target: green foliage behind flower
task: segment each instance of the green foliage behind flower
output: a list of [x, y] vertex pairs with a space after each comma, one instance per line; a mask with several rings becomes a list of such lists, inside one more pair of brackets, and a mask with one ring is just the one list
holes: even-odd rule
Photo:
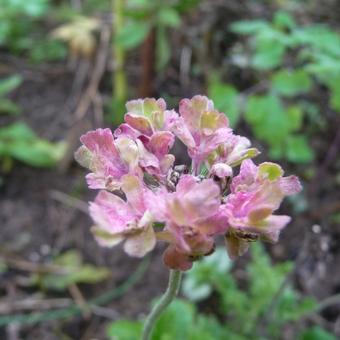
[[32, 62], [39, 62], [57, 60], [63, 58], [66, 54], [66, 50], [60, 42], [51, 40], [45, 35], [45, 31], [41, 26], [41, 22], [50, 9], [50, 0], [32, 0], [28, 1], [18, 0], [0, 0], [0, 47], [4, 47], [9, 50], [12, 54], [18, 54], [21, 56], [24, 52]]
[[[167, 340], [179, 338], [185, 340], [222, 340], [226, 339], [245, 340], [250, 338], [255, 339], [267, 339], [258, 335], [258, 321], [264, 314], [275, 297], [287, 275], [292, 269], [292, 263], [288, 262], [272, 265], [270, 258], [261, 245], [257, 243], [252, 248], [252, 258], [246, 268], [249, 281], [248, 290], [240, 289], [231, 272], [232, 263], [225, 255], [225, 250], [218, 247], [214, 254], [197, 263], [192, 270], [187, 273], [183, 283], [183, 293], [190, 301], [186, 301], [179, 299], [175, 300], [161, 316], [155, 327], [152, 340]], [[268, 339], [277, 338], [287, 323], [297, 321], [302, 317], [316, 309], [317, 303], [311, 298], [304, 298], [289, 284], [281, 293], [270, 315], [271, 319], [267, 328]], [[142, 323], [124, 320], [120, 320], [109, 325], [107, 331], [109, 338], [113, 340], [129, 340], [136, 339], [141, 335]], [[219, 320], [213, 315], [199, 313], [196, 306], [198, 301], [202, 303], [213, 294], [217, 295], [220, 302], [216, 313], [220, 316]], [[318, 327], [313, 327], [302, 331], [297, 338], [302, 340], [317, 339], [320, 335], [320, 339], [335, 340], [333, 335]]]
[[237, 22], [231, 25], [231, 31], [246, 38], [232, 48], [230, 61], [232, 65], [251, 73], [254, 80], [253, 86], [240, 93], [233, 85], [223, 83], [217, 79], [213, 79], [209, 87], [209, 94], [216, 103], [217, 107], [231, 114], [231, 122], [234, 126], [242, 118], [248, 123], [256, 137], [270, 146], [270, 156], [276, 159], [283, 158], [295, 163], [310, 163], [314, 157], [314, 152], [310, 145], [310, 137], [314, 126], [323, 129], [323, 118], [321, 112], [325, 110], [316, 94], [326, 87], [327, 93], [329, 110], [340, 112], [340, 92], [338, 84], [340, 83], [340, 35], [325, 25], [315, 24], [300, 26], [288, 12], [278, 11], [272, 21], [260, 20], [247, 20]]
[[164, 1], [160, 2], [147, 0], [127, 0], [126, 5], [125, 12], [128, 22], [117, 37], [116, 43], [125, 49], [130, 49], [139, 46], [146, 38], [152, 29], [156, 29], [156, 66], [158, 70], [163, 69], [169, 61], [171, 56], [171, 49], [169, 41], [168, 28], [178, 28], [181, 23], [181, 15], [188, 10], [193, 8], [198, 4], [200, 0], [170, 1]]
[[0, 129], [0, 164], [5, 172], [10, 171], [12, 167], [12, 159], [15, 159], [31, 166], [38, 167], [52, 167], [62, 158], [66, 150], [66, 146], [65, 142], [53, 143], [47, 140], [39, 138], [34, 132], [34, 131], [25, 124], [20, 122], [17, 122]]

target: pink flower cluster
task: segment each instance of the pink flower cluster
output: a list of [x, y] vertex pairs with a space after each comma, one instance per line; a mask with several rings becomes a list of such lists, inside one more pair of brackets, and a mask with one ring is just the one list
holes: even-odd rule
[[[90, 212], [95, 224], [92, 229], [96, 239], [103, 246], [111, 247], [124, 241], [124, 251], [131, 256], [142, 257], [154, 248], [157, 239], [169, 243], [164, 255], [164, 264], [173, 269], [188, 270], [194, 261], [213, 252], [215, 237], [221, 235], [225, 238], [228, 254], [232, 258], [242, 255], [247, 249], [250, 242], [259, 239], [276, 243], [280, 232], [290, 221], [290, 216], [274, 215], [285, 196], [298, 193], [302, 188], [296, 176], [283, 177], [283, 169], [275, 163], [266, 162], [256, 166], [251, 159], [259, 153], [257, 149], [251, 148], [249, 139], [234, 134], [228, 123], [226, 115], [217, 111], [211, 100], [204, 96], [196, 96], [191, 99], [182, 99], [179, 105], [179, 114], [174, 110], [167, 110], [164, 99], [139, 99], [128, 102], [125, 122], [112, 133], [110, 129], [98, 129], [87, 133], [81, 137], [82, 145], [75, 154], [76, 161], [91, 171], [86, 177], [89, 188], [101, 190], [95, 200], [90, 203]], [[175, 157], [170, 152], [176, 137], [185, 145], [192, 160], [191, 172], [187, 166], [175, 166]], [[239, 173], [235, 176], [235, 169], [239, 166]]]

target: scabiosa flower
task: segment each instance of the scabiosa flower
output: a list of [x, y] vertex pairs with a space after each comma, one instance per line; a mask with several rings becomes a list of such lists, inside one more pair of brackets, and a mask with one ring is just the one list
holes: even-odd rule
[[[276, 243], [280, 232], [290, 221], [290, 216], [275, 214], [285, 196], [296, 194], [302, 189], [296, 176], [284, 177], [282, 168], [275, 163], [265, 162], [257, 166], [249, 159], [258, 155], [259, 151], [251, 146], [250, 142], [246, 137], [235, 135], [229, 125], [226, 115], [216, 110], [211, 100], [204, 96], [196, 96], [191, 99], [183, 99], [179, 105], [179, 114], [174, 110], [167, 110], [165, 101], [161, 99], [146, 98], [127, 102], [125, 120], [113, 133], [108, 129], [98, 129], [81, 136], [82, 145], [75, 154], [76, 160], [91, 171], [86, 177], [89, 188], [101, 190], [94, 202], [90, 203], [90, 212], [95, 224], [91, 229], [100, 245], [111, 247], [123, 242], [125, 252], [132, 256], [141, 257], [153, 249], [157, 240], [168, 243], [163, 258], [168, 267], [178, 270], [188, 270], [194, 261], [213, 252], [216, 236], [224, 236], [229, 256], [234, 258], [243, 254], [248, 248], [250, 242], [259, 239]], [[176, 137], [185, 145], [192, 160], [191, 174], [186, 165], [175, 165], [175, 157], [170, 152]]]

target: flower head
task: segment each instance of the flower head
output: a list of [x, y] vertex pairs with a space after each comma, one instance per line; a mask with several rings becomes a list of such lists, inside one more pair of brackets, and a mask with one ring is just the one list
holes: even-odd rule
[[[296, 176], [284, 177], [282, 168], [277, 164], [265, 162], [257, 166], [250, 159], [259, 153], [257, 149], [252, 148], [248, 139], [234, 134], [229, 127], [227, 117], [215, 109], [211, 100], [204, 96], [195, 96], [191, 99], [183, 99], [179, 106], [179, 114], [173, 110], [167, 110], [164, 99], [140, 99], [128, 102], [125, 120], [112, 134], [111, 129], [98, 129], [87, 133], [81, 137], [82, 145], [75, 154], [76, 160], [91, 171], [86, 177], [89, 187], [93, 189], [102, 189], [90, 206], [90, 213], [95, 224], [92, 230], [100, 245], [110, 247], [124, 242], [124, 251], [130, 255], [140, 257], [155, 248], [156, 240], [167, 242], [168, 246], [163, 255], [165, 264], [170, 268], [184, 270], [191, 268], [192, 262], [210, 254], [214, 251], [215, 238], [222, 234], [225, 238], [228, 252], [231, 258], [244, 254], [251, 241], [262, 240], [276, 242], [281, 230], [291, 221], [289, 216], [275, 214], [285, 196], [297, 194], [302, 188]], [[192, 160], [192, 171], [189, 175], [185, 165], [174, 166], [176, 158], [170, 152], [176, 137], [181, 140]], [[237, 165], [241, 168], [237, 174]]]

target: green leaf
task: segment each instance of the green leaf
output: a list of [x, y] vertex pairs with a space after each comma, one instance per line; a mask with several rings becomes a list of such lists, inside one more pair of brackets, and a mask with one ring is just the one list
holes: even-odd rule
[[108, 326], [107, 331], [107, 335], [110, 339], [115, 340], [132, 340], [139, 339], [141, 335], [142, 331], [142, 325], [140, 322], [136, 322], [124, 320], [120, 320], [112, 323]]
[[59, 273], [52, 273], [41, 275], [34, 275], [32, 278], [32, 283], [37, 284], [46, 289], [64, 290], [71, 285], [80, 283], [93, 284], [102, 281], [110, 276], [110, 272], [107, 268], [94, 266], [89, 264], [84, 264], [80, 253], [75, 250], [70, 250], [54, 258], [53, 264], [61, 268], [63, 270]]
[[269, 25], [266, 21], [262, 20], [246, 20], [242, 21], [238, 21], [230, 25], [230, 27], [231, 31], [235, 33], [247, 35], [250, 34], [254, 34], [262, 30], [267, 29]]
[[22, 77], [18, 75], [14, 75], [10, 77], [3, 80], [0, 80], [0, 97], [1, 97], [16, 89], [22, 82]]
[[116, 43], [120, 46], [125, 49], [131, 49], [136, 47], [142, 43], [146, 38], [149, 32], [151, 27], [149, 23], [147, 22], [137, 21], [133, 21], [135, 22], [131, 22], [125, 26], [123, 28], [116, 38]]
[[36, 137], [33, 131], [26, 124], [19, 122], [17, 122], [2, 128], [0, 128], [0, 139], [4, 139], [9, 140], [14, 139], [24, 139], [31, 140], [35, 138]]
[[159, 10], [158, 15], [158, 23], [161, 25], [173, 27], [177, 27], [180, 25], [181, 21], [181, 19], [177, 11], [174, 9], [170, 7], [163, 7]]
[[314, 152], [309, 146], [306, 137], [303, 135], [296, 135], [294, 136], [290, 136], [287, 140], [286, 145], [286, 149], [287, 159], [292, 162], [297, 163], [307, 163], [311, 162], [314, 158]]
[[289, 125], [290, 130], [293, 131], [299, 130], [301, 128], [303, 117], [303, 113], [302, 109], [298, 106], [289, 106], [291, 107], [287, 108], [286, 113]]
[[268, 110], [267, 101], [268, 100], [266, 96], [255, 96], [255, 95], [249, 97], [247, 102], [245, 114], [245, 117], [248, 122], [253, 125], [260, 124], [265, 118], [267, 110]]
[[238, 93], [234, 87], [228, 84], [224, 84], [217, 80], [210, 82], [208, 90], [209, 97], [213, 100], [215, 105], [217, 109], [225, 113], [229, 120], [232, 127], [235, 127], [240, 118], [240, 109], [238, 101]]
[[310, 91], [312, 84], [311, 80], [307, 72], [301, 69], [299, 70], [283, 70], [276, 73], [274, 75], [272, 78], [272, 87], [281, 95], [289, 97], [308, 92]]
[[282, 63], [283, 57], [286, 49], [284, 45], [279, 41], [275, 39], [257, 39], [257, 43], [256, 50], [251, 62], [252, 66], [256, 69], [261, 70], [269, 70], [274, 68], [278, 66]]
[[188, 339], [189, 334], [192, 327], [194, 327], [195, 307], [194, 305], [180, 300], [179, 299], [175, 299], [162, 314], [159, 319], [155, 326], [153, 333], [152, 340], [161, 340], [165, 339], [169, 340], [176, 339]]
[[318, 326], [315, 326], [311, 328], [304, 331], [300, 335], [298, 339], [301, 340], [335, 340], [338, 338], [337, 337], [325, 330]]
[[51, 167], [61, 160], [65, 153], [66, 149], [66, 145], [64, 142], [52, 143], [46, 140], [38, 138], [35, 134], [26, 124], [18, 122], [0, 129], [0, 156], [9, 156], [32, 166], [43, 167]]
[[15, 115], [19, 115], [21, 112], [21, 108], [10, 100], [9, 100], [5, 98], [0, 98], [0, 114], [6, 114]]
[[296, 24], [294, 19], [289, 13], [285, 11], [280, 10], [276, 12], [274, 16], [273, 23], [276, 27], [280, 29], [284, 29], [287, 28], [292, 29], [296, 27]]
[[340, 88], [338, 87], [333, 89], [332, 88], [330, 100], [330, 104], [331, 108], [338, 112], [340, 112]]
[[194, 264], [193, 268], [186, 274], [183, 283], [183, 294], [191, 300], [194, 301], [199, 301], [209, 297], [213, 290], [214, 282], [221, 276], [226, 276], [227, 271], [231, 269], [232, 263], [228, 257], [224, 248], [225, 247], [218, 247], [213, 254], [209, 256], [204, 258], [198, 262]]
[[8, 148], [8, 152], [12, 157], [16, 159], [32, 166], [39, 167], [49, 167], [54, 166], [57, 162], [61, 160], [66, 150], [66, 145], [64, 142], [56, 143], [52, 143], [48, 141], [37, 138], [28, 142], [21, 140], [17, 140], [10, 144]]
[[269, 94], [264, 96], [253, 96], [249, 98], [245, 115], [246, 120], [251, 124], [256, 137], [262, 139], [271, 145], [275, 145], [282, 142], [286, 138], [289, 133], [289, 123], [287, 118], [280, 98], [274, 95]]

